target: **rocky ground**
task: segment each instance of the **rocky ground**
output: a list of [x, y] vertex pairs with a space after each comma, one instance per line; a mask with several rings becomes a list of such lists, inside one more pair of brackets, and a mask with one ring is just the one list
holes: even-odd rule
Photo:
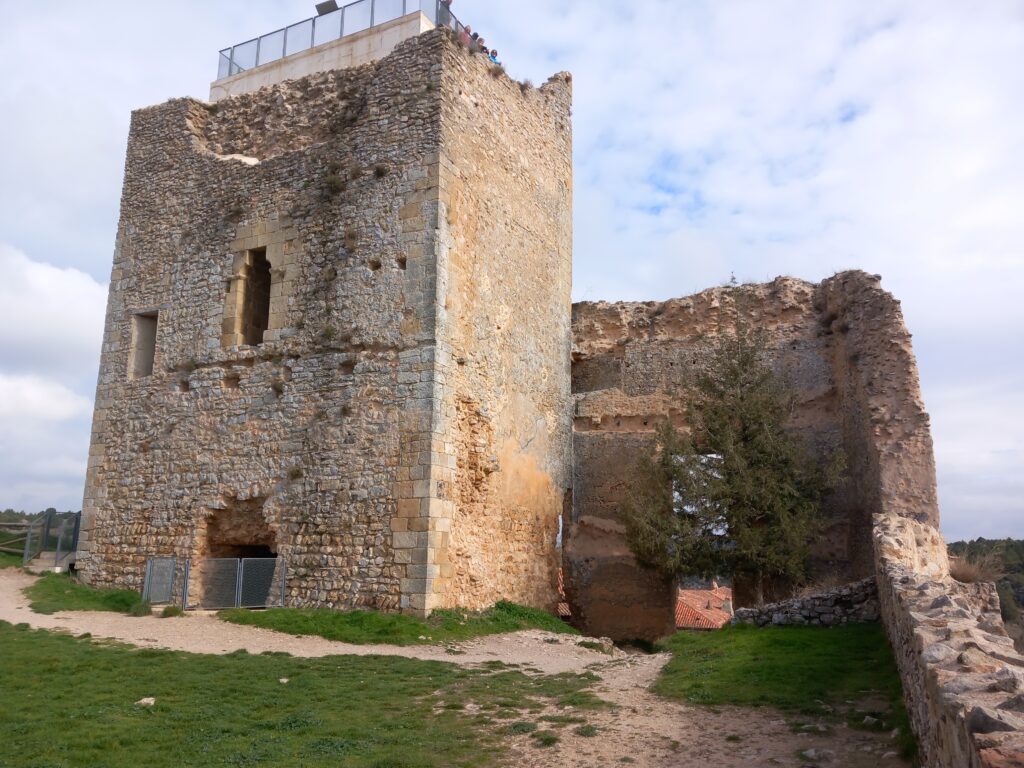
[[584, 712], [587, 722], [597, 727], [596, 736], [577, 735], [571, 727], [560, 729], [560, 742], [550, 748], [540, 748], [530, 735], [508, 736], [512, 763], [521, 768], [559, 766], [586, 768], [621, 764], [656, 768], [686, 766], [705, 768], [756, 768], [778, 766], [832, 765], [847, 768], [887, 768], [907, 765], [897, 755], [890, 734], [857, 730], [825, 720], [795, 718], [764, 709], [695, 708], [658, 698], [648, 690], [667, 660], [667, 655], [628, 655], [615, 649], [611, 654], [577, 646], [578, 638], [535, 631], [482, 638], [459, 646], [457, 655], [438, 647], [355, 646], [316, 638], [285, 635], [268, 630], [225, 623], [210, 615], [192, 614], [180, 619], [137, 618], [111, 613], [60, 613], [49, 616], [32, 613], [22, 592], [35, 578], [15, 569], [0, 571], [0, 621], [118, 641], [140, 646], [212, 654], [228, 653], [243, 648], [254, 654], [270, 651], [286, 652], [299, 657], [338, 655], [393, 655], [471, 665], [498, 660], [544, 674], [592, 671], [601, 678], [593, 692], [614, 705], [613, 709]]

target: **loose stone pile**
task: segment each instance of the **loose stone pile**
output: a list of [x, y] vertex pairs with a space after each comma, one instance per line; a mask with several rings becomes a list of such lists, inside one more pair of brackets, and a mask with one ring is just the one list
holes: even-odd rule
[[878, 593], [875, 579], [871, 578], [814, 595], [768, 605], [758, 608], [737, 609], [733, 622], [737, 624], [752, 624], [762, 627], [770, 625], [803, 625], [832, 626], [879, 621]]

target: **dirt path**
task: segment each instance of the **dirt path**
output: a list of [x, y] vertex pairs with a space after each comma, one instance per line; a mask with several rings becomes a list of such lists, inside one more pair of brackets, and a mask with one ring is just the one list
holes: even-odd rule
[[[223, 654], [242, 649], [254, 654], [272, 651], [305, 658], [335, 655], [379, 655], [441, 661], [467, 666], [497, 660], [546, 674], [593, 671], [602, 678], [593, 691], [616, 706], [615, 710], [577, 713], [600, 730], [596, 737], [577, 736], [571, 727], [557, 729], [562, 740], [552, 748], [538, 748], [530, 736], [510, 737], [516, 768], [594, 768], [619, 764], [655, 768], [752, 768], [824, 764], [849, 768], [896, 768], [907, 765], [893, 755], [894, 745], [885, 734], [855, 731], [841, 726], [823, 734], [813, 729], [820, 724], [805, 720], [795, 724], [812, 726], [809, 731], [793, 732], [792, 721], [767, 710], [693, 708], [659, 699], [648, 691], [669, 656], [665, 655], [608, 655], [577, 646], [573, 637], [532, 631], [483, 638], [459, 645], [457, 656], [435, 646], [411, 647], [352, 645], [311, 637], [295, 637], [266, 629], [228, 624], [211, 615], [193, 614], [181, 619], [137, 618], [112, 613], [73, 612], [44, 615], [32, 612], [22, 591], [36, 580], [18, 569], [0, 570], [0, 621], [118, 641], [137, 646], [209, 654]], [[822, 760], [800, 758], [799, 753], [816, 750]]]

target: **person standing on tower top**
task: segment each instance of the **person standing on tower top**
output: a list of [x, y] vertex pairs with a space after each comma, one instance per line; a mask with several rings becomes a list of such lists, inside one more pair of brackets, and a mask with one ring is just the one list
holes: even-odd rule
[[438, 23], [442, 26], [452, 26], [452, 16], [450, 8], [453, 0], [440, 0], [438, 12]]

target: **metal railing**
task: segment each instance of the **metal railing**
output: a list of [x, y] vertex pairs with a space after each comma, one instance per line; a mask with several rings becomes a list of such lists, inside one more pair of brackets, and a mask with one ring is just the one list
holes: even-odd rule
[[218, 80], [276, 61], [317, 46], [385, 24], [412, 13], [421, 12], [434, 24], [448, 26], [457, 29], [461, 27], [447, 5], [438, 0], [357, 0], [332, 12], [303, 21], [220, 51], [219, 57]]
[[81, 512], [69, 516], [65, 516], [60, 519], [60, 523], [56, 539], [54, 567], [59, 568], [63, 567], [65, 561], [76, 552], [81, 520]]
[[75, 553], [80, 532], [81, 512], [73, 513], [49, 512], [30, 522], [26, 531], [23, 555], [23, 564], [26, 565], [37, 558], [54, 553], [54, 568], [62, 567], [65, 561]]
[[31, 524], [30, 522], [13, 522], [0, 524], [0, 553], [12, 555], [23, 555], [26, 540]]
[[31, 522], [26, 534], [23, 556], [23, 565], [27, 565], [38, 556], [42, 552], [46, 537], [45, 533], [48, 522], [48, 516], [43, 516]]
[[198, 609], [217, 610], [232, 608], [253, 608], [284, 607], [288, 574], [287, 563], [281, 558], [210, 558], [195, 561], [185, 560], [182, 599], [182, 607], [186, 610]]
[[142, 597], [143, 601], [155, 605], [165, 605], [173, 602], [176, 575], [177, 571], [177, 559], [172, 557], [160, 557], [147, 560]]

